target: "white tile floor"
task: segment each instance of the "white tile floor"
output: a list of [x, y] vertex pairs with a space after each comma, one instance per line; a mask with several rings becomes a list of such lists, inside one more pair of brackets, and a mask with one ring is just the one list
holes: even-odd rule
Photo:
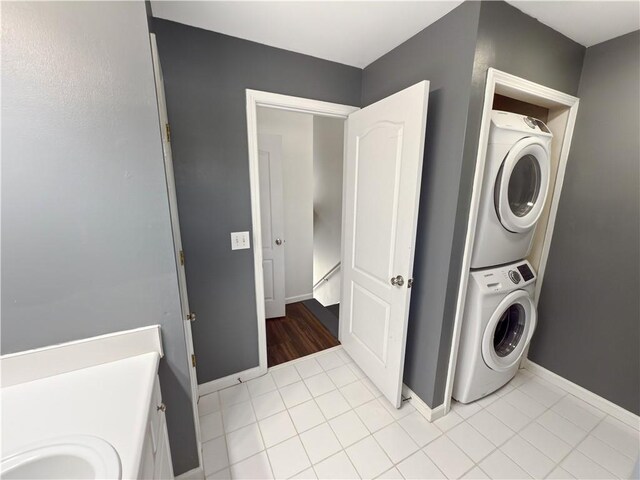
[[397, 411], [387, 402], [341, 348], [314, 358], [272, 368], [266, 376], [200, 398], [199, 405], [205, 472], [208, 479], [273, 478], [326, 479], [386, 478], [391, 479], [470, 478], [518, 479], [523, 478], [581, 478], [590, 479], [629, 478], [638, 454], [640, 439], [638, 431], [524, 370], [500, 391], [470, 405], [455, 404], [447, 416], [431, 423], [409, 404]]

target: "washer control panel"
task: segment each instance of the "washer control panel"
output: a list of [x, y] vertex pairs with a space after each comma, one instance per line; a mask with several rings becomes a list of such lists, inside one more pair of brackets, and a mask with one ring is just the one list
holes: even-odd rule
[[483, 291], [495, 293], [514, 289], [515, 288], [522, 288], [534, 282], [537, 277], [528, 261], [524, 260], [513, 264], [476, 270], [472, 270], [471, 275], [474, 281], [480, 286]]
[[508, 273], [508, 275], [511, 280], [514, 284], [516, 284], [520, 283], [522, 279], [518, 271], [514, 270], [509, 270]]
[[538, 119], [533, 117], [505, 111], [493, 110], [492, 113], [492, 122], [494, 126], [499, 128], [519, 131], [527, 134], [531, 133], [542, 134], [545, 136], [552, 137], [552, 135], [545, 123]]
[[523, 263], [525, 264], [518, 265], [518, 267], [517, 268], [523, 279], [526, 281], [532, 280], [535, 276], [529, 264], [527, 263]]

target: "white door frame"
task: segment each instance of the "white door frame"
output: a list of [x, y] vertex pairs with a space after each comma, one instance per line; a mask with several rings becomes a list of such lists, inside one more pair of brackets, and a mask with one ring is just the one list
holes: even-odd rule
[[[267, 370], [267, 352], [265, 308], [264, 303], [264, 282], [262, 272], [262, 245], [259, 186], [259, 163], [258, 140], [257, 107], [265, 107], [329, 117], [347, 119], [348, 115], [360, 109], [356, 107], [261, 91], [246, 89], [246, 104], [250, 184], [252, 223], [252, 232], [255, 280], [256, 310], [258, 333], [259, 359], [259, 367], [258, 372], [251, 368], [252, 377], [263, 375]], [[233, 381], [229, 385], [236, 383], [239, 376], [244, 381], [243, 372], [233, 376]]]
[[[494, 94], [500, 94], [548, 108], [562, 108], [567, 110], [566, 117], [558, 120], [566, 123], [560, 151], [559, 164], [550, 209], [547, 227], [544, 238], [535, 290], [534, 303], [537, 305], [544, 275], [562, 188], [579, 102], [578, 98], [489, 67], [486, 82], [484, 101], [470, 208], [457, 301], [445, 392], [444, 409], [445, 415], [450, 410], [462, 320], [465, 304], [467, 287], [469, 278], [471, 257], [475, 235], [481, 192], [485, 167], [485, 160], [489, 135]], [[525, 352], [523, 360], [527, 357]]]
[[163, 144], [163, 156], [171, 225], [174, 247], [174, 252], [181, 305], [182, 321], [184, 329], [190, 385], [192, 400], [192, 407], [196, 437], [199, 466], [191, 471], [203, 471], [204, 467], [202, 456], [202, 447], [198, 408], [197, 404], [199, 397], [196, 369], [192, 362], [194, 353], [191, 327], [191, 323], [186, 316], [189, 312], [189, 307], [187, 293], [185, 268], [181, 260], [182, 247], [178, 213], [177, 200], [168, 126], [169, 122], [166, 112], [166, 99], [164, 95], [157, 44], [156, 35], [151, 32], [150, 37], [158, 109], [160, 134]]

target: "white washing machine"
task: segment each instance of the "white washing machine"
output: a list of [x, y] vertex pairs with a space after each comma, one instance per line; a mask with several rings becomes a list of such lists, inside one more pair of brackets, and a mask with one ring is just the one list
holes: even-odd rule
[[547, 197], [550, 174], [550, 150], [552, 134], [543, 122], [534, 118], [504, 111], [492, 111], [490, 131], [487, 150], [483, 183], [471, 263], [471, 268], [481, 268], [508, 263], [525, 258], [530, 251], [536, 223], [540, 217]]
[[468, 403], [483, 397], [505, 385], [517, 372], [521, 357], [533, 334], [537, 319], [537, 313], [533, 299], [536, 275], [527, 260], [507, 265], [474, 271], [470, 275], [462, 326], [453, 392], [453, 397], [460, 402]]

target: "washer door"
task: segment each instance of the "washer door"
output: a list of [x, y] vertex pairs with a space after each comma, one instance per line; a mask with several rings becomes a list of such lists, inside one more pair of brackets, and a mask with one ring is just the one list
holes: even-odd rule
[[517, 142], [511, 149], [505, 158], [498, 174], [494, 190], [494, 198], [497, 214], [504, 228], [515, 233], [524, 233], [533, 227], [540, 217], [546, 199], [549, 183], [550, 160], [547, 150], [537, 138], [528, 137]]
[[506, 371], [519, 361], [525, 348], [528, 344], [534, 331], [537, 319], [535, 306], [528, 293], [523, 290], [516, 290], [505, 297], [495, 310], [486, 327], [482, 341], [482, 354], [487, 367], [497, 371]]

